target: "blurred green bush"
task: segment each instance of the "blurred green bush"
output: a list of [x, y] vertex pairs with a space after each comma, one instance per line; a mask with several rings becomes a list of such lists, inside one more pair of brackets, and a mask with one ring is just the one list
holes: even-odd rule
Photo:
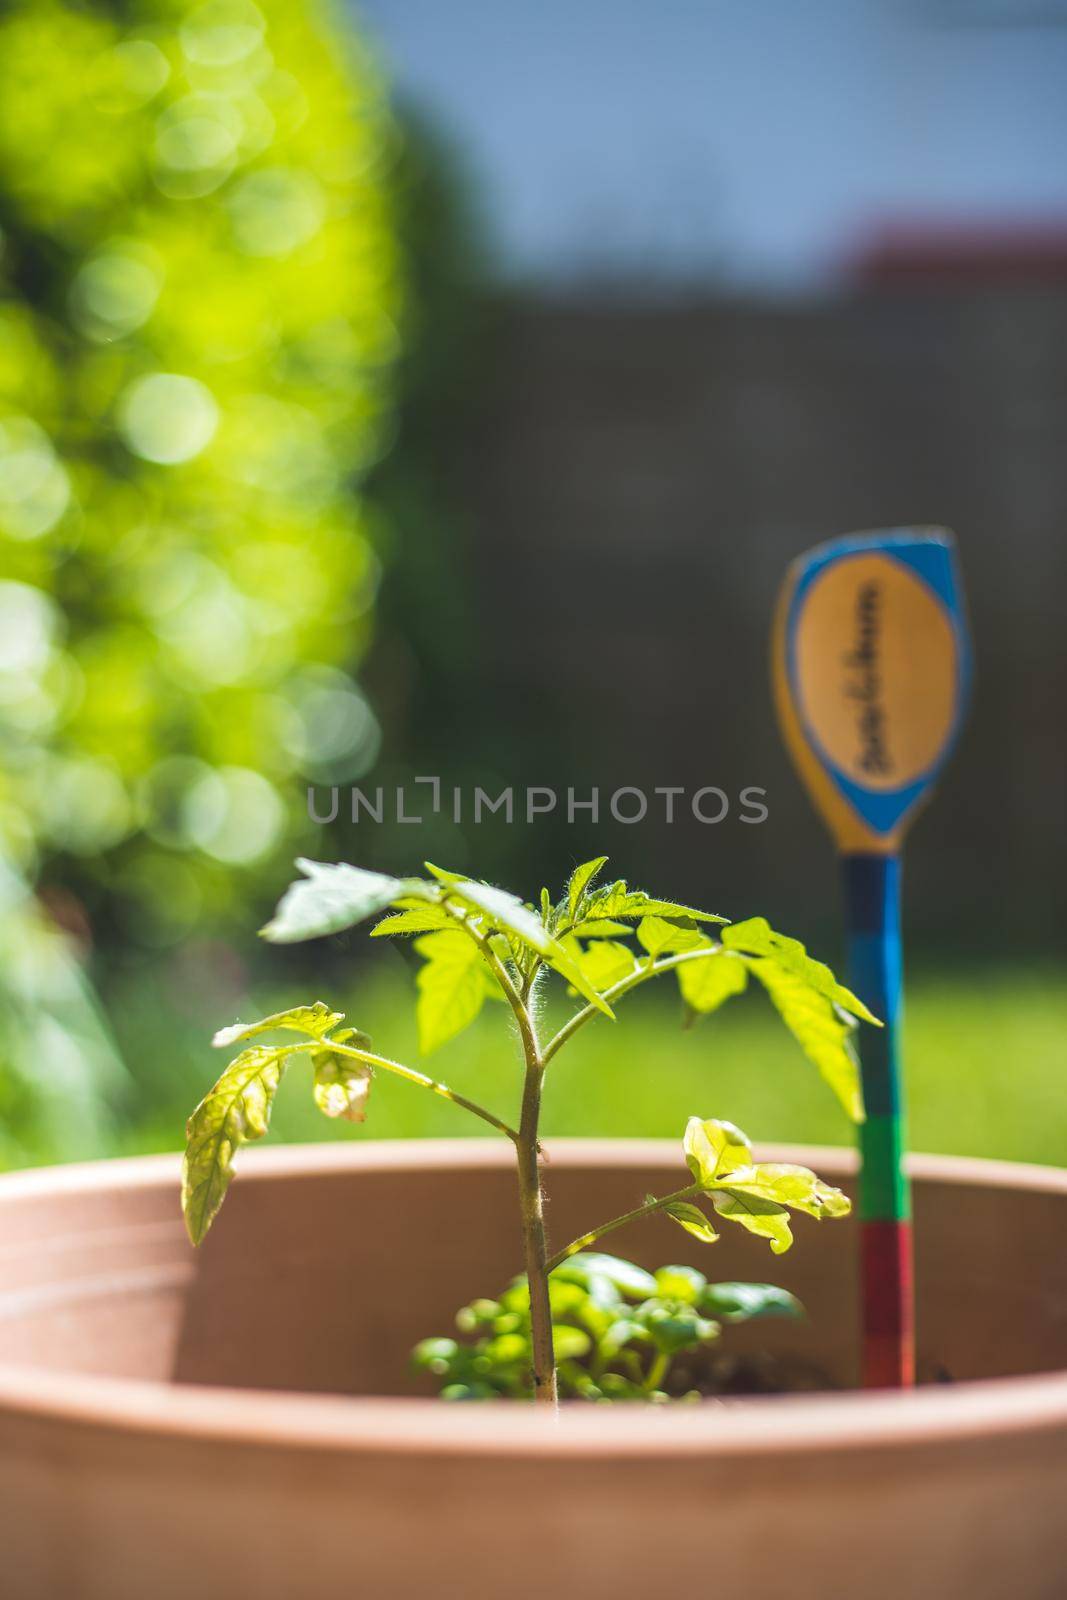
[[167, 943], [241, 893], [241, 869], [288, 850], [301, 817], [282, 788], [296, 776], [343, 781], [364, 772], [376, 755], [377, 723], [350, 672], [367, 645], [379, 568], [360, 484], [388, 437], [401, 291], [388, 173], [392, 132], [375, 68], [314, 0], [149, 0], [75, 7], [35, 0], [11, 7], [0, 23], [0, 517], [4, 580], [0, 588], [0, 837], [6, 858], [31, 881], [62, 858], [57, 876], [90, 896], [97, 881], [147, 940]]
[[[367, 649], [379, 576], [378, 540], [364, 482], [391, 437], [403, 288], [393, 197], [394, 132], [375, 62], [318, 0], [98, 0], [85, 4], [15, 0], [0, 13], [0, 870], [0, 933], [27, 958], [6, 964], [0, 987], [0, 1107], [7, 1152], [86, 1148], [91, 1084], [114, 1074], [89, 991], [29, 892], [35, 885], [67, 928], [128, 947], [167, 950], [193, 927], [248, 921], [261, 869], [290, 856], [305, 826], [302, 781], [354, 781], [377, 756], [379, 725], [353, 674]], [[86, 1090], [65, 1142], [29, 1103], [41, 1071], [39, 1024], [67, 1043], [65, 1080]]]

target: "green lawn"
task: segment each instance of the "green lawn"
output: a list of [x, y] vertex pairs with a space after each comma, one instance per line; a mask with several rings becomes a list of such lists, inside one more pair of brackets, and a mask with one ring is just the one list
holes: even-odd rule
[[[544, 1102], [544, 1131], [554, 1135], [679, 1136], [688, 1115], [729, 1117], [757, 1139], [847, 1144], [851, 1132], [830, 1094], [759, 993], [746, 994], [691, 1032], [681, 1031], [675, 991], [637, 993], [621, 1005], [619, 1022], [599, 1020], [587, 1026], [551, 1067]], [[918, 976], [908, 985], [905, 1044], [912, 1148], [1059, 1164], [1067, 1162], [1064, 1078], [1067, 1067], [1067, 988], [1059, 972], [980, 971], [968, 974]], [[155, 1073], [156, 1109], [119, 1140], [122, 1151], [173, 1148], [179, 1144], [182, 1119], [224, 1060], [205, 1046], [210, 1027], [307, 997], [288, 991], [283, 995], [258, 995], [226, 1014], [162, 1027], [158, 1002], [125, 1019], [122, 1043], [137, 1075]], [[305, 1070], [297, 1063], [279, 1092], [272, 1137], [296, 1141], [336, 1137], [480, 1136], [486, 1129], [460, 1110], [394, 1078], [380, 1077], [372, 1092], [368, 1122], [361, 1128], [327, 1124], [310, 1102]], [[503, 1007], [489, 1006], [474, 1028], [430, 1059], [429, 1071], [505, 1115], [517, 1116], [518, 1078], [516, 1048]], [[346, 1009], [382, 1052], [417, 1065], [410, 975], [397, 959], [363, 975]], [[567, 1013], [553, 1006], [544, 1026]], [[159, 1071], [168, 1086], [160, 1099]]]

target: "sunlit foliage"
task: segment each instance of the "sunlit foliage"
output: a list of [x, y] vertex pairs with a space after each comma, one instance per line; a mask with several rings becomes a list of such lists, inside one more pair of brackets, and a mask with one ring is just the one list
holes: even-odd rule
[[316, 0], [151, 0], [79, 6], [28, 0], [4, 11], [0, 35], [0, 853], [31, 883], [60, 855], [71, 873], [100, 878], [142, 937], [165, 945], [241, 891], [245, 869], [290, 846], [300, 825], [299, 779], [351, 781], [377, 754], [378, 725], [351, 673], [367, 644], [379, 570], [373, 528], [359, 485], [387, 442], [401, 294], [388, 179], [392, 133], [375, 65]]

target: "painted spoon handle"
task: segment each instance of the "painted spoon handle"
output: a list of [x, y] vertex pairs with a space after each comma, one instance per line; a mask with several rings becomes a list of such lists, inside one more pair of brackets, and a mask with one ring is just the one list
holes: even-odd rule
[[906, 1387], [914, 1383], [914, 1307], [910, 1192], [903, 1162], [905, 1143], [903, 1091], [900, 1057], [900, 1025], [902, 982], [900, 915], [900, 856], [891, 854], [855, 853], [842, 856], [850, 987], [884, 1023], [884, 1028], [863, 1030], [861, 1064], [866, 1120], [860, 1127], [861, 1164], [859, 1210], [863, 1318], [864, 1384], [868, 1387]]

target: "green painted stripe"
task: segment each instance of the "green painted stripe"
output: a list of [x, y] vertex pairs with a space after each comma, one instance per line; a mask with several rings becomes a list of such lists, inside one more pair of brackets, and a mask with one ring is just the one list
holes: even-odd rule
[[859, 1191], [859, 1220], [905, 1220], [911, 1217], [910, 1188], [902, 1166], [906, 1142], [903, 1118], [888, 1115], [872, 1115], [859, 1127], [859, 1141], [862, 1163]]

